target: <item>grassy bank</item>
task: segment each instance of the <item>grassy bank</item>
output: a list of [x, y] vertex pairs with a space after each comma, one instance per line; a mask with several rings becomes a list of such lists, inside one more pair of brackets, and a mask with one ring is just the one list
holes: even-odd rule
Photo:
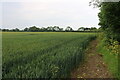
[[104, 41], [100, 40], [102, 41], [99, 41], [98, 50], [98, 52], [102, 54], [103, 56], [103, 58], [105, 62], [108, 66], [108, 70], [112, 73], [113, 77], [118, 78], [120, 78], [118, 75], [119, 71], [118, 73], [118, 55], [110, 50], [109, 49], [108, 47], [103, 44], [105, 44]]

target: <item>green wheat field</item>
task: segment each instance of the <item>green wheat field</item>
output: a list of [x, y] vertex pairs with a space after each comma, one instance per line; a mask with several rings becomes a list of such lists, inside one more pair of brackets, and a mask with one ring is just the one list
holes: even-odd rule
[[90, 41], [96, 38], [96, 34], [95, 33], [91, 33], [67, 32], [3, 32], [2, 35], [2, 67], [3, 72], [2, 74], [3, 78], [59, 78], [65, 78], [69, 76], [72, 69], [74, 69], [76, 65], [81, 64], [79, 63], [83, 60], [84, 52], [88, 45]]

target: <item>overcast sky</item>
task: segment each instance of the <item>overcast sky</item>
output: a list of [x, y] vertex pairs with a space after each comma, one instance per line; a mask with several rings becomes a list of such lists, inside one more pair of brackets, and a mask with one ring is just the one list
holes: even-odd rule
[[13, 28], [17, 28], [22, 29], [26, 27], [36, 26], [41, 27], [55, 26], [59, 26], [63, 28], [67, 28], [65, 27], [70, 26], [74, 29], [78, 29], [80, 27], [98, 27], [99, 20], [97, 15], [98, 15], [99, 10], [98, 8], [94, 8], [91, 6], [89, 6], [89, 4], [90, 0], [43, 0], [35, 1], [33, 2], [32, 0], [28, 2], [28, 1], [23, 0], [20, 2], [4, 2], [0, 3], [0, 7], [2, 4], [2, 10], [0, 12], [0, 16], [2, 12], [2, 26], [0, 23], [0, 25], [3, 28], [9, 28], [9, 29]]

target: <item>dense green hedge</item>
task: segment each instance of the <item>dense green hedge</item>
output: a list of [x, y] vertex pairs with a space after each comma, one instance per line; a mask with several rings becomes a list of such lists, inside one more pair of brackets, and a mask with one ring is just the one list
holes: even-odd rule
[[110, 38], [111, 39], [116, 40], [120, 42], [120, 2], [103, 2], [102, 4], [101, 2], [100, 13], [98, 14], [100, 22], [99, 24], [104, 31], [106, 33], [103, 33], [107, 36], [106, 37], [108, 40], [108, 42]]

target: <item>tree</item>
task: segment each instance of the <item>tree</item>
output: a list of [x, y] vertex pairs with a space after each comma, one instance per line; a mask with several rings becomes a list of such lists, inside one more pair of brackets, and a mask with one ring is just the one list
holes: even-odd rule
[[98, 29], [95, 27], [91, 27], [90, 30], [93, 31]]
[[80, 27], [79, 29], [78, 27], [78, 31], [84, 31], [86, 29], [84, 27]]
[[59, 28], [59, 31], [63, 31], [63, 28]]
[[24, 30], [25, 32], [29, 31], [29, 28], [25, 28]]
[[70, 32], [74, 30], [69, 26], [64, 30], [68, 32]]
[[7, 30], [7, 32], [11, 30], [8, 29], [2, 29], [3, 32], [6, 32]]
[[100, 21], [99, 24], [100, 25], [102, 30], [103, 30], [105, 34], [104, 34], [108, 40], [111, 39], [116, 40], [120, 42], [120, 34], [119, 36], [120, 30], [120, 26], [119, 28], [120, 24], [120, 12], [119, 14], [120, 10], [120, 2], [113, 2], [116, 0], [109, 0], [112, 2], [101, 2], [98, 0], [93, 0], [90, 2], [90, 6], [92, 4], [93, 5], [100, 8], [100, 13], [98, 14], [99, 20]]
[[84, 31], [90, 31], [90, 28], [84, 28]]
[[53, 27], [51, 26], [49, 27], [47, 27], [47, 31], [54, 31]]
[[40, 31], [43, 32], [47, 31], [47, 28], [42, 27], [41, 29], [40, 27]]
[[100, 23], [99, 24], [104, 31], [105, 31], [106, 35], [107, 38], [116, 40], [120, 42], [120, 34], [119, 36], [120, 29], [119, 25], [120, 27], [120, 21], [119, 23], [120, 19], [120, 13], [119, 15], [120, 9], [120, 2], [115, 3], [111, 3], [110, 2], [106, 3], [102, 3], [102, 5], [100, 9], [101, 11], [98, 16], [99, 16]]
[[59, 31], [59, 27], [58, 26], [54, 26], [53, 29], [53, 31]]
[[13, 29], [9, 30], [10, 31], [17, 32], [21, 31], [17, 28]]
[[30, 32], [39, 32], [40, 29], [35, 26], [31, 27], [29, 29]]
[[21, 31], [17, 28], [15, 28], [15, 31], [17, 32]]

